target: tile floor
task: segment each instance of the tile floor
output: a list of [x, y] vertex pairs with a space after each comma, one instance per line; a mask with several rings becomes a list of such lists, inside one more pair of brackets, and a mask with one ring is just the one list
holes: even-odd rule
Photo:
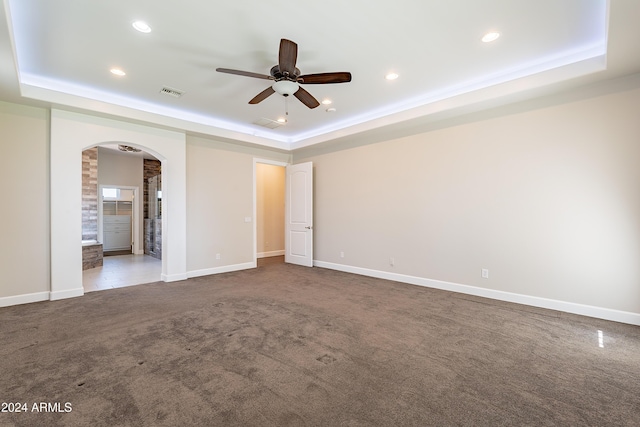
[[103, 266], [83, 271], [83, 286], [85, 292], [89, 292], [135, 285], [160, 281], [162, 265], [161, 260], [145, 255], [130, 255], [106, 256], [103, 260]]
[[[145, 255], [130, 255], [106, 256], [103, 260], [103, 266], [83, 271], [83, 286], [85, 292], [90, 292], [129, 286], [160, 281], [161, 271], [161, 260]], [[262, 258], [257, 260], [258, 267], [262, 267], [270, 265], [284, 262], [284, 256], [274, 256], [276, 257]]]

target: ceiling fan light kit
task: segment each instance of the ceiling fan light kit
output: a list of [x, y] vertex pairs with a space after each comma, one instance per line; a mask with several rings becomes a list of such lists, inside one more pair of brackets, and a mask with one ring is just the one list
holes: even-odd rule
[[352, 81], [350, 72], [335, 72], [301, 75], [300, 70], [296, 67], [298, 48], [297, 44], [292, 41], [285, 39], [281, 39], [278, 58], [278, 64], [272, 67], [270, 71], [270, 75], [224, 68], [217, 68], [216, 71], [229, 74], [241, 75], [248, 77], [272, 80], [276, 81], [248, 102], [250, 104], [256, 104], [262, 101], [274, 93], [278, 93], [285, 97], [293, 95], [309, 108], [316, 108], [320, 104], [310, 93], [300, 86], [302, 84], [321, 84], [344, 83]]
[[299, 90], [299, 84], [296, 82], [288, 80], [281, 80], [276, 82], [271, 86], [276, 92], [286, 97], [293, 94]]

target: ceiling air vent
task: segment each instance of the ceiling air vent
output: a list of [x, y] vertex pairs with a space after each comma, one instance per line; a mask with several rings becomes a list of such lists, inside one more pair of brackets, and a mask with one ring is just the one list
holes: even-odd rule
[[181, 97], [184, 93], [184, 92], [179, 90], [168, 87], [163, 87], [160, 91], [161, 94], [163, 94], [171, 96], [177, 98]]
[[125, 145], [118, 145], [118, 149], [121, 151], [128, 152], [135, 152], [133, 153], [141, 152], [141, 149], [136, 148], [131, 146]]
[[261, 118], [253, 122], [253, 123], [270, 129], [274, 129], [279, 127], [283, 125], [284, 124], [277, 121], [265, 118]]

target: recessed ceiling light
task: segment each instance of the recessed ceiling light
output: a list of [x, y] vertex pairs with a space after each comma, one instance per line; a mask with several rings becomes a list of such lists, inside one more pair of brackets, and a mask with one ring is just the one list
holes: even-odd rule
[[124, 71], [118, 68], [113, 68], [109, 70], [111, 71], [110, 72], [115, 75], [120, 76], [125, 76], [126, 74]]
[[330, 107], [332, 108], [328, 108], [327, 107], [326, 112], [335, 112], [336, 110], [336, 108]]
[[329, 99], [324, 99], [322, 102], [323, 105], [328, 105], [332, 104], [332, 101]]
[[388, 73], [385, 77], [385, 79], [390, 80], [394, 80], [398, 78], [400, 76], [396, 73], [392, 72], [390, 73]]
[[149, 33], [151, 32], [151, 28], [146, 22], [139, 20], [132, 23], [133, 28], [134, 28], [138, 31], [144, 33]]
[[489, 32], [482, 37], [482, 41], [486, 43], [494, 41], [500, 37], [500, 33], [498, 32]]
[[287, 122], [286, 118], [281, 117], [277, 119], [277, 121], [278, 123], [282, 123], [283, 124]]

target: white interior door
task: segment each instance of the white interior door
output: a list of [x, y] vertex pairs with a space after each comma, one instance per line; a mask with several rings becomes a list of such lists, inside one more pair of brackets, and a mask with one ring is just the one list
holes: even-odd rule
[[285, 226], [285, 262], [309, 267], [313, 266], [313, 185], [312, 162], [287, 166], [286, 171]]

